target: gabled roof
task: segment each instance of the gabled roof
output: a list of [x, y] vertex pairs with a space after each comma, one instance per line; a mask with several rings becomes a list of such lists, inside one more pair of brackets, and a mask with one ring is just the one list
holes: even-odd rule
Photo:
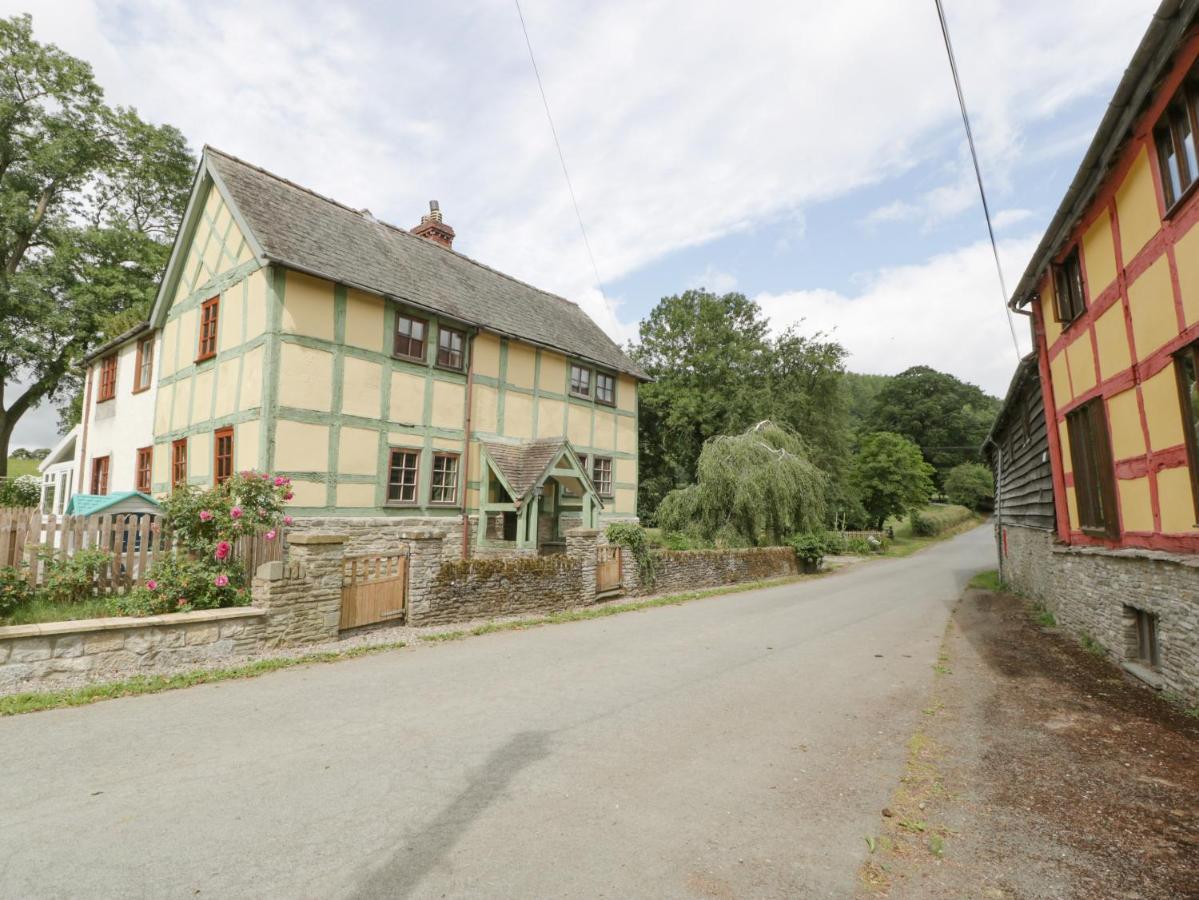
[[151, 511], [145, 509], [146, 503], [155, 508], [160, 508], [160, 504], [151, 496], [137, 491], [127, 491], [105, 495], [83, 494], [74, 494], [69, 501], [66, 513], [70, 515], [81, 515], [85, 516], [99, 514], [118, 506], [127, 506], [131, 508], [121, 511]]
[[595, 493], [594, 488], [567, 441], [561, 437], [540, 439], [513, 444], [482, 441], [486, 454], [511, 492], [513, 500], [519, 504], [526, 498], [533, 489], [543, 482], [550, 469], [564, 454], [570, 457], [573, 465], [582, 475], [580, 480], [588, 492]]
[[400, 228], [377, 221], [369, 212], [350, 208], [211, 147], [205, 147], [202, 164], [251, 233], [246, 236], [262, 260], [381, 295], [496, 333], [545, 346], [644, 379], [645, 374], [576, 303], [536, 288]]
[[1081, 163], [1066, 193], [1009, 301], [1012, 308], [1025, 306], [1030, 302], [1043, 274], [1065, 243], [1079, 219], [1086, 211], [1116, 163], [1135, 122], [1142, 113], [1160, 79], [1173, 61], [1173, 56], [1185, 34], [1199, 16], [1199, 0], [1162, 0], [1122, 77]]
[[80, 429], [80, 425], [76, 425], [67, 432], [41, 461], [38, 466], [38, 471], [43, 473], [51, 466], [63, 462], [73, 460], [75, 452], [75, 442]]

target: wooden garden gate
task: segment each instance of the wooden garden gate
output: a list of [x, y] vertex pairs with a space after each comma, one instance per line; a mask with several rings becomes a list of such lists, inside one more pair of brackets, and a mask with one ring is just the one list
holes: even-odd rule
[[408, 558], [397, 553], [374, 556], [353, 557], [345, 559], [343, 566], [342, 598], [339, 629], [344, 630], [384, 621], [402, 620], [406, 612]]
[[603, 594], [621, 589], [622, 583], [622, 547], [618, 545], [602, 545], [597, 547], [596, 582], [596, 594]]

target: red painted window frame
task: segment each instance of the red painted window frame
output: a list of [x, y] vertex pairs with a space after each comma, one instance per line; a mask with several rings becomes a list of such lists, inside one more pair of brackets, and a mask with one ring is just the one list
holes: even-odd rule
[[187, 484], [187, 438], [181, 438], [172, 442], [171, 475], [171, 483], [172, 489]]
[[201, 304], [197, 355], [195, 361], [199, 362], [215, 357], [217, 350], [217, 341], [219, 318], [219, 307], [220, 295], [208, 299]]
[[114, 399], [116, 395], [116, 388], [118, 361], [117, 353], [113, 353], [101, 360], [99, 364], [99, 374], [96, 401], [98, 403]]
[[91, 482], [91, 493], [95, 495], [108, 495], [111, 455], [103, 455], [92, 459]]
[[135, 472], [135, 490], [148, 494], [152, 492], [152, 470], [153, 446], [141, 447], [136, 451]]
[[213, 457], [214, 463], [213, 467], [214, 483], [219, 484], [229, 478], [233, 473], [234, 431], [232, 427], [227, 426], [214, 430]]
[[[153, 336], [149, 336], [138, 341], [135, 363], [134, 378], [132, 393], [137, 394], [150, 388], [152, 380], [153, 358]], [[145, 381], [142, 380], [143, 368], [146, 368]]]

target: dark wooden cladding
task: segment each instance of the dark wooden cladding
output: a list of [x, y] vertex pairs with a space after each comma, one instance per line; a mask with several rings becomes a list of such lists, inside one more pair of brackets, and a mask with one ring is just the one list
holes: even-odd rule
[[1030, 356], [1020, 364], [985, 450], [997, 483], [996, 511], [1004, 523], [1055, 531], [1055, 509], [1046, 420], [1035, 358]]

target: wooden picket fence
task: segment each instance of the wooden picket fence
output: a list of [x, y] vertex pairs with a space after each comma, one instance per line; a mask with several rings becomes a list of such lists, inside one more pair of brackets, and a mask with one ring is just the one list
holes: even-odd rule
[[[155, 562], [174, 553], [169, 533], [162, 526], [160, 518], [145, 514], [121, 514], [86, 516], [59, 516], [26, 509], [0, 509], [0, 566], [25, 567], [29, 583], [35, 586], [44, 583], [47, 563], [50, 559], [67, 558], [84, 549], [97, 549], [111, 553], [111, 562], [96, 571], [96, 590], [102, 594], [123, 593], [144, 579]], [[282, 539], [268, 541], [261, 535], [243, 537], [234, 543], [233, 556], [251, 576], [263, 562], [282, 560]]]

